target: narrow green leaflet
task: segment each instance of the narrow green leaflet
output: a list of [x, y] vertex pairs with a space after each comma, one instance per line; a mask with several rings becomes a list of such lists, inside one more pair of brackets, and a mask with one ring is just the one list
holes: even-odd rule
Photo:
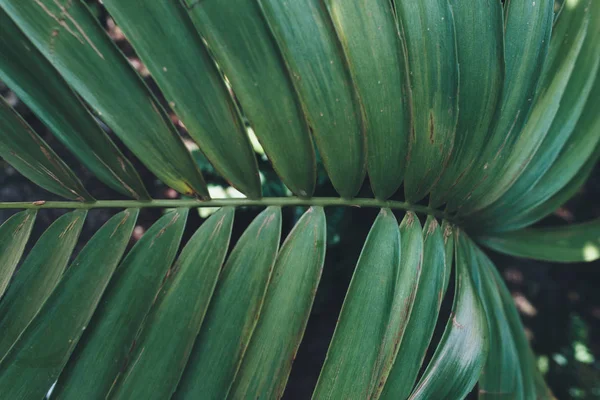
[[405, 198], [411, 202], [416, 202], [424, 197], [438, 180], [450, 156], [454, 143], [458, 114], [459, 73], [454, 22], [451, 8], [447, 0], [395, 1], [402, 37], [407, 50], [409, 78], [412, 102], [412, 130], [410, 135], [405, 180]]
[[489, 334], [485, 313], [469, 271], [476, 266], [470, 264], [470, 248], [464, 233], [458, 231], [456, 258], [456, 280], [455, 297], [452, 311], [444, 333], [431, 361], [409, 399], [463, 399], [472, 390], [478, 379], [486, 361], [489, 344]]
[[504, 307], [504, 311], [508, 321], [516, 347], [520, 362], [522, 376], [521, 380], [523, 388], [523, 399], [535, 399], [550, 400], [553, 398], [547, 396], [549, 392], [537, 367], [535, 357], [531, 348], [519, 315], [510, 292], [504, 283], [499, 273], [496, 268], [483, 252], [479, 252], [480, 260], [484, 260], [482, 266], [487, 274], [486, 279], [494, 279], [497, 290], [499, 293]]
[[401, 248], [400, 233], [396, 219], [390, 209], [382, 209], [379, 214], [369, 233], [359, 259], [346, 296], [330, 346], [313, 395], [314, 399], [368, 398], [372, 390], [372, 383], [376, 375], [382, 344], [389, 326], [391, 308], [394, 300], [394, 289], [398, 280]]
[[0, 365], [0, 391], [6, 398], [25, 399], [44, 398], [64, 367], [86, 327], [128, 243], [137, 218], [138, 209], [124, 211], [111, 218], [92, 238], [78, 256], [38, 314], [17, 342], [9, 354]]
[[41, 309], [61, 278], [78, 238], [87, 213], [86, 211], [78, 210], [61, 216], [49, 227], [40, 238], [27, 257], [8, 288], [0, 304], [0, 358], [0, 362], [5, 358], [9, 351]]
[[364, 112], [365, 129], [367, 138], [367, 161], [370, 184], [377, 198], [386, 199], [396, 192], [403, 180], [410, 128], [410, 117], [408, 105], [408, 83], [406, 77], [405, 55], [400, 40], [390, 0], [326, 0], [326, 4], [347, 58], [350, 69]]
[[494, 227], [492, 231], [499, 232], [503, 232], [511, 230], [516, 230], [531, 225], [554, 212], [561, 206], [578, 193], [585, 184], [592, 173], [600, 157], [600, 141], [596, 146], [594, 154], [587, 158], [586, 162], [577, 172], [574, 178], [554, 195], [547, 200], [518, 214], [516, 218], [507, 220], [505, 224]]
[[378, 398], [389, 375], [392, 370], [399, 349], [403, 342], [405, 331], [409, 322], [414, 303], [423, 266], [424, 258], [424, 242], [422, 226], [417, 216], [411, 212], [407, 212], [400, 225], [401, 249], [402, 255], [398, 271], [394, 282], [393, 297], [384, 336], [380, 347], [370, 388], [372, 397]]
[[321, 275], [325, 256], [326, 244], [326, 225], [325, 214], [322, 208], [316, 207], [308, 210], [298, 222], [282, 246], [275, 265], [260, 317], [233, 386], [228, 397], [235, 399], [278, 399], [282, 397], [290, 372], [308, 320]]
[[[527, 224], [531, 217], [524, 216], [532, 213], [537, 214], [547, 208], [547, 212], [536, 220], [553, 211], [572, 197], [585, 182], [598, 157], [594, 152], [598, 153], [598, 146], [600, 146], [600, 135], [594, 133], [600, 132], [600, 113], [598, 113], [598, 98], [600, 98], [600, 69], [595, 75], [595, 83], [582, 114], [574, 129], [573, 133], [565, 145], [558, 157], [532, 189], [524, 196], [514, 203], [510, 209], [510, 215], [499, 210], [492, 216], [488, 216], [483, 219], [486, 227], [498, 231], [520, 228]], [[503, 214], [500, 218], [495, 214]]]
[[439, 181], [432, 192], [430, 200], [431, 205], [436, 207], [444, 203], [448, 195], [472, 167], [486, 144], [498, 104], [501, 100], [504, 81], [504, 66], [503, 7], [499, 0], [477, 0], [473, 2], [451, 0], [450, 3], [454, 19], [460, 75], [458, 122], [454, 146], [450, 160]]
[[[422, 271], [416, 275], [417, 284], [413, 285], [416, 292], [410, 318], [404, 321], [405, 329], [397, 350], [388, 379], [380, 382], [381, 399], [407, 399], [411, 392], [424, 359], [436, 325], [441, 304], [445, 291], [444, 287], [446, 262], [445, 255], [444, 237], [441, 227], [435, 218], [429, 217], [423, 228], [422, 261]], [[406, 256], [412, 252], [419, 253], [419, 246], [405, 247], [404, 242], [406, 235], [402, 235], [403, 243], [402, 254], [404, 255], [401, 267], [401, 271], [407, 267], [404, 263]], [[402, 284], [402, 277], [397, 284]]]
[[198, 169], [175, 128], [161, 106], [82, 1], [48, 0], [0, 0], [0, 5], [38, 49], [58, 71], [72, 88], [86, 101], [134, 154], [163, 182], [183, 194], [208, 197], [206, 186]]
[[134, 168], [108, 136], [98, 125], [80, 100], [73, 92], [65, 81], [49, 62], [33, 45], [0, 7], [0, 23], [2, 30], [0, 37], [0, 80], [4, 81], [17, 95], [50, 129], [59, 140], [88, 168], [103, 182], [115, 190], [127, 196], [137, 199], [148, 199], [149, 195]]
[[442, 228], [445, 250], [445, 257], [446, 263], [444, 273], [443, 293], [446, 293], [451, 277], [452, 268], [455, 257], [455, 232], [457, 228], [448, 221], [444, 220], [442, 224]]
[[0, 226], [0, 300], [8, 286], [15, 269], [21, 258], [30, 235], [38, 211], [30, 209], [13, 215]]
[[[470, 214], [491, 204], [502, 196], [515, 182], [531, 162], [542, 143], [549, 133], [556, 134], [550, 129], [556, 116], [587, 34], [590, 17], [589, 7], [591, 0], [582, 0], [572, 7], [566, 7], [554, 28], [549, 51], [536, 94], [531, 112], [521, 133], [515, 142], [511, 152], [506, 155], [503, 164], [499, 165], [493, 174], [472, 193], [468, 196], [462, 208], [464, 214]], [[543, 157], [550, 156], [544, 153]]]
[[172, 264], [177, 252], [187, 217], [188, 209], [177, 209], [166, 214], [152, 226], [136, 244], [117, 268], [100, 302], [77, 347], [58, 380], [52, 395], [59, 399], [81, 399], [104, 398], [123, 371], [138, 331], [158, 292], [165, 276]]
[[226, 399], [233, 383], [259, 318], [277, 255], [281, 232], [281, 210], [277, 207], [269, 207], [255, 218], [239, 240], [224, 266], [204, 321], [175, 395], [174, 399], [193, 398]]
[[519, 357], [510, 326], [505, 313], [503, 304], [493, 277], [488, 274], [487, 257], [472, 243], [473, 248], [471, 254], [473, 269], [481, 277], [479, 293], [487, 318], [489, 330], [489, 351], [486, 363], [482, 371], [479, 381], [479, 399], [501, 399], [506, 398], [527, 400], [524, 396], [521, 367]]
[[234, 208], [225, 207], [216, 213], [203, 223], [186, 246], [169, 274], [168, 280], [160, 291], [159, 296], [144, 324], [144, 328], [129, 359], [128, 369], [110, 391], [110, 398], [125, 399], [169, 399], [174, 392], [181, 376], [201, 326], [218, 278], [229, 244], [234, 216]]
[[203, 153], [223, 177], [242, 192], [253, 198], [261, 198], [261, 188], [256, 161], [243, 123], [222, 77], [216, 67], [182, 4], [176, 0], [107, 0], [103, 3], [119, 25], [158, 84], [170, 106], [181, 119], [190, 135], [199, 145]]
[[519, 257], [556, 262], [572, 263], [581, 262], [590, 262], [600, 259], [600, 218], [586, 223], [570, 225], [561, 227], [539, 228], [534, 228], [480, 237], [476, 240], [497, 251]]
[[481, 212], [477, 218], [488, 220], [495, 217], [496, 220], [503, 220], [524, 198], [529, 197], [531, 190], [535, 185], [553, 165], [561, 151], [574, 133], [575, 127], [583, 112], [588, 99], [597, 106], [598, 97], [589, 97], [600, 68], [600, 3], [592, 2], [588, 5], [590, 20], [587, 34], [554, 120], [550, 129], [531, 161], [508, 191], [501, 196], [495, 203]]
[[366, 163], [365, 139], [362, 112], [342, 49], [330, 18], [320, 0], [291, 1], [285, 2], [278, 0], [258, 0], [292, 77], [325, 167], [333, 185], [342, 197], [350, 198], [356, 195], [364, 179]]
[[3, 97], [0, 102], [0, 154], [6, 161], [27, 178], [41, 187], [53, 193], [71, 200], [84, 201], [90, 201], [94, 200], [68, 166], [56, 154], [48, 145], [27, 123], [15, 110], [10, 107]]
[[494, 182], [521, 134], [522, 127], [529, 113], [549, 47], [553, 18], [554, 0], [508, 0], [505, 5], [504, 42], [505, 75], [502, 99], [497, 107], [500, 111], [496, 117], [483, 150], [474, 165], [449, 193], [448, 210], [455, 211], [476, 190], [487, 181]]
[[197, 29], [206, 41], [219, 66], [229, 81], [238, 100], [256, 135], [277, 173], [292, 192], [301, 197], [311, 197], [314, 191], [316, 176], [316, 163], [314, 150], [308, 127], [290, 77], [276, 44], [262, 15], [257, 1], [241, 0], [229, 0], [225, 2], [218, 0], [182, 0]]

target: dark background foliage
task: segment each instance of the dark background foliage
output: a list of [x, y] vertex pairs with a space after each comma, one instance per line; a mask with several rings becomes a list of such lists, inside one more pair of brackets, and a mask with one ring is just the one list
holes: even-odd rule
[[[600, 262], [588, 264], [557, 264], [513, 258], [492, 253], [491, 257], [508, 283], [538, 358], [538, 363], [555, 395], [560, 399], [600, 399], [600, 290]], [[377, 210], [332, 208], [326, 210], [328, 219], [328, 250], [323, 275], [304, 339], [296, 359], [285, 396], [286, 399], [309, 399], [316, 382], [355, 264], [367, 234], [376, 215]], [[28, 121], [75, 171], [91, 194], [100, 199], [122, 198], [101, 183], [68, 152], [18, 99], [0, 81], [0, 94], [9, 100]], [[573, 199], [539, 225], [569, 224], [600, 217], [600, 167], [598, 165], [583, 190]], [[0, 160], [0, 202], [50, 200], [56, 198], [26, 180], [4, 161]], [[140, 61], [100, 4], [95, 0], [89, 0], [90, 5], [104, 26], [159, 98], [160, 93]], [[156, 198], [177, 198], [177, 193], [161, 184], [125, 147], [120, 146], [140, 173], [151, 195]], [[285, 196], [286, 191], [267, 161], [258, 154], [265, 196]], [[114, 212], [110, 210], [91, 210], [85, 224], [75, 255], [98, 229]], [[146, 209], [141, 212], [131, 245], [140, 237], [163, 212], [158, 209]], [[30, 243], [31, 245], [64, 210], [41, 210]], [[233, 244], [249, 223], [259, 212], [255, 209], [240, 209], [235, 215]], [[227, 183], [219, 177], [198, 151], [195, 156], [210, 185], [227, 189]], [[304, 210], [299, 208], [284, 208], [284, 238]], [[320, 172], [316, 196], [337, 196], [322, 170]], [[436, 336], [438, 340], [449, 314], [453, 287], [450, 288], [443, 306]], [[204, 220], [194, 211], [189, 218], [184, 239], [184, 244]], [[0, 224], [15, 211], [0, 209]], [[371, 193], [367, 181], [358, 196], [371, 197]], [[186, 136], [175, 115], [170, 113], [174, 122]]]

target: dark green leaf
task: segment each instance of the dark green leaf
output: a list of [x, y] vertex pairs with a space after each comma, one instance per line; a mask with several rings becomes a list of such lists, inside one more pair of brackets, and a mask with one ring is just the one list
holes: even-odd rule
[[0, 23], [2, 30], [0, 37], [0, 77], [19, 97], [52, 131], [59, 140], [72, 151], [74, 155], [102, 181], [118, 192], [136, 199], [149, 198], [145, 188], [134, 168], [103, 130], [98, 125], [82, 103], [76, 96], [65, 81], [49, 62], [33, 45], [2, 9], [0, 9]]
[[320, 0], [312, 0], [283, 2], [279, 0], [259, 0], [264, 14], [279, 47], [297, 90], [325, 167], [333, 185], [342, 197], [350, 198], [356, 195], [363, 182], [366, 164], [365, 139], [361, 108], [357, 98], [343, 52], [328, 14]]
[[[380, 350], [390, 323], [390, 313], [395, 294], [394, 288], [399, 276], [400, 254], [401, 250], [400, 235], [396, 219], [390, 209], [382, 209], [368, 235], [353, 276], [338, 321], [313, 397], [319, 399], [368, 398], [372, 390], [374, 379], [377, 379], [378, 365], [381, 356]], [[413, 218], [411, 224], [405, 224], [416, 228], [414, 214], [410, 214]], [[384, 350], [392, 351], [388, 346]]]
[[62, 216], [53, 223], [44, 233], [33, 248], [16, 274], [14, 279], [0, 303], [0, 330], [2, 334], [0, 338], [0, 362], [4, 359], [10, 350], [40, 310], [60, 280], [79, 236], [87, 211], [77, 210]]
[[407, 48], [409, 79], [411, 94], [412, 130], [410, 135], [405, 182], [405, 196], [408, 201], [415, 202], [423, 198], [437, 181], [449, 159], [454, 142], [458, 113], [459, 73], [454, 25], [452, 11], [447, 0], [395, 1], [402, 37]]
[[93, 200], [79, 180], [67, 165], [56, 154], [47, 144], [29, 125], [25, 120], [12, 109], [4, 99], [0, 99], [0, 148], [0, 156], [27, 178], [36, 184], [53, 193], [72, 200], [83, 201], [89, 201]]
[[1, 299], [7, 287], [16, 267], [22, 256], [36, 218], [37, 212], [30, 209], [14, 215], [4, 222], [0, 227], [0, 299]]
[[469, 272], [474, 266], [470, 264], [470, 255], [471, 249], [463, 232], [458, 232], [456, 259], [456, 283], [454, 305], [443, 336], [424, 374], [421, 378], [410, 398], [415, 400], [426, 399], [464, 399], [476, 383], [487, 358], [489, 343], [489, 336], [486, 316], [475, 286]]
[[121, 263], [114, 274], [101, 300], [78, 345], [60, 377], [53, 393], [58, 399], [83, 399], [104, 398], [122, 372], [139, 329], [159, 290], [163, 280], [175, 257], [181, 238], [188, 213], [188, 209], [177, 209], [168, 213], [155, 223], [136, 244]]
[[600, 219], [585, 223], [565, 226], [564, 227], [536, 228], [497, 234], [478, 238], [481, 243], [497, 251], [519, 257], [556, 262], [574, 263], [579, 262], [590, 262], [600, 259]]
[[459, 111], [455, 142], [450, 161], [432, 192], [430, 202], [433, 207], [443, 204], [458, 182], [463, 179], [474, 164], [489, 138], [490, 133], [489, 129], [495, 115], [497, 106], [501, 99], [504, 76], [504, 64], [503, 11], [502, 4], [497, 0], [480, 0], [472, 1], [450, 0], [455, 26], [458, 60], [460, 68]]
[[[422, 247], [422, 259], [417, 261], [423, 265], [418, 264], [418, 268], [423, 270], [414, 277], [416, 281], [413, 287], [416, 292], [414, 296], [414, 304], [410, 313], [410, 318], [403, 321], [405, 328], [399, 344], [391, 372], [385, 381], [380, 381], [382, 392], [381, 399], [404, 399], [408, 398], [417, 379], [417, 375], [423, 362], [437, 322], [441, 302], [445, 293], [444, 281], [446, 275], [444, 269], [448, 267], [445, 258], [444, 236], [436, 218], [429, 217], [423, 229], [424, 242], [417, 245], [413, 243], [404, 244], [406, 235], [402, 235], [403, 241], [402, 253], [404, 257], [401, 267], [401, 271], [405, 268], [404, 259], [413, 252], [419, 254], [419, 247]], [[403, 277], [399, 277], [397, 284], [402, 284]]]
[[259, 320], [228, 398], [237, 399], [264, 399], [281, 398], [306, 326], [323, 267], [326, 245], [326, 225], [325, 214], [322, 208], [316, 207], [308, 210], [298, 222], [284, 243], [278, 256]]
[[169, 274], [168, 279], [161, 291], [155, 304], [144, 324], [144, 329], [136, 344], [127, 370], [113, 388], [110, 394], [111, 398], [167, 399], [171, 397], [182, 374], [203, 320], [228, 248], [234, 216], [234, 208], [223, 208], [202, 224], [185, 248]]
[[410, 117], [408, 105], [408, 86], [406, 75], [405, 55], [401, 44], [393, 11], [389, 0], [358, 0], [350, 2], [346, 0], [327, 0], [326, 3], [337, 33], [345, 52], [353, 79], [363, 108], [368, 153], [367, 158], [368, 170], [371, 186], [377, 198], [385, 199], [394, 194], [403, 180], [410, 128]]
[[308, 126], [304, 117], [289, 75], [276, 44], [256, 1], [240, 0], [230, 0], [226, 2], [215, 0], [182, 0], [186, 7], [197, 29], [206, 41], [217, 62], [230, 82], [244, 112], [253, 128], [256, 135], [278, 174], [294, 194], [303, 197], [309, 197], [313, 194], [316, 176], [316, 161]]
[[253, 198], [259, 198], [261, 194], [260, 181], [255, 157], [250, 144], [244, 124], [223, 80], [182, 5], [176, 0], [107, 0], [103, 3], [119, 25], [158, 84], [172, 109], [181, 119], [190, 135], [198, 144], [202, 151], [223, 177], [242, 192]]
[[19, 399], [42, 399], [56, 380], [69, 358], [85, 329], [128, 243], [139, 212], [134, 209], [121, 212], [106, 223], [92, 238], [78, 256], [46, 302], [37, 316], [28, 327], [0, 366], [0, 391], [6, 398]]
[[277, 207], [269, 207], [258, 216], [247, 229], [239, 240], [225, 264], [201, 329], [191, 354], [186, 368], [174, 398], [194, 398], [225, 399], [230, 390], [260, 315], [268, 285], [276, 258], [281, 232], [281, 210]]
[[24, 2], [20, 0], [0, 0], [0, 5], [44, 56], [48, 59], [68, 83], [97, 113], [133, 153], [162, 181], [176, 190], [184, 194], [208, 197], [207, 189], [200, 173], [169, 118], [143, 82], [98, 23], [82, 1], [34, 0]]

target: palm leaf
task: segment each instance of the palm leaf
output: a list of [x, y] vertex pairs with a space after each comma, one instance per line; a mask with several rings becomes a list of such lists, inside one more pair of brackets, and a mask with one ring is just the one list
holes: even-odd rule
[[[473, 4], [452, 0], [347, 0], [231, 0], [227, 3], [214, 0], [104, 0], [105, 7], [151, 74], [143, 81], [82, 0], [0, 0], [0, 77], [41, 122], [37, 124], [22, 105], [0, 100], [0, 157], [35, 185], [66, 200], [0, 202], [0, 209], [22, 209], [0, 227], [0, 396], [13, 399], [43, 398], [54, 385], [51, 398], [282, 398], [301, 344], [326, 261], [326, 237], [333, 220], [325, 207], [359, 207], [380, 209], [362, 248], [313, 398], [462, 399], [478, 384], [480, 398], [550, 398], [509, 294], [493, 264], [476, 243], [513, 255], [563, 262], [587, 261], [598, 258], [598, 221], [557, 229], [528, 227], [566, 203], [581, 188], [600, 157], [597, 104], [600, 85], [600, 3], [592, 0], [567, 1], [554, 10], [554, 1], [478, 0]], [[78, 253], [73, 252], [88, 211], [100, 208], [119, 210]], [[100, 181], [131, 200], [107, 199], [82, 184], [61, 145]], [[152, 200], [145, 189], [139, 161], [157, 180], [188, 197]], [[58, 207], [70, 210], [47, 228], [24, 257], [37, 215]], [[164, 215], [127, 251], [138, 214], [149, 208], [161, 208]], [[269, 167], [269, 179], [279, 179], [295, 196], [263, 197], [262, 179]], [[189, 209], [217, 207], [212, 216], [195, 227]], [[242, 208], [265, 209], [246, 227], [241, 221]], [[445, 328], [439, 323], [443, 300], [454, 301]], [[215, 182], [227, 186], [228, 198], [209, 199]], [[289, 223], [288, 207], [309, 207], [297, 221]], [[437, 324], [444, 329], [440, 340], [434, 333]], [[455, 293], [447, 294], [453, 272]], [[282, 232], [291, 231], [281, 246]], [[399, 226], [396, 212], [404, 212]]]

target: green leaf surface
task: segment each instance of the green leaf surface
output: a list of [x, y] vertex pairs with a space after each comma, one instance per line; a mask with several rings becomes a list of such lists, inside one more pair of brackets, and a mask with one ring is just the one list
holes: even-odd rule
[[203, 324], [174, 398], [179, 399], [188, 398], [226, 399], [233, 383], [259, 318], [277, 255], [281, 231], [281, 210], [277, 207], [269, 207], [255, 218], [239, 240], [223, 268]]
[[[505, 194], [515, 182], [530, 165], [540, 147], [545, 139], [551, 141], [556, 133], [550, 129], [556, 116], [573, 71], [587, 34], [590, 17], [589, 7], [591, 0], [582, 0], [572, 7], [566, 7], [562, 13], [554, 28], [548, 54], [530, 114], [522, 130], [509, 154], [507, 154], [503, 164], [498, 166], [494, 174], [490, 171], [490, 176], [468, 196], [462, 208], [464, 214], [469, 214], [488, 206]], [[550, 157], [550, 153], [544, 153], [541, 157]]]
[[571, 136], [558, 157], [533, 188], [517, 201], [511, 204], [510, 214], [504, 213], [500, 219], [495, 214], [503, 213], [500, 209], [491, 216], [482, 221], [487, 229], [498, 231], [514, 230], [530, 224], [552, 212], [572, 197], [586, 181], [599, 156], [600, 136], [595, 132], [600, 132], [600, 113], [598, 113], [598, 98], [600, 98], [600, 71], [595, 74], [595, 82], [583, 112], [577, 123]]
[[94, 200], [71, 170], [64, 162], [15, 110], [10, 107], [3, 97], [0, 102], [0, 154], [5, 160], [24, 176], [36, 184], [50, 192], [71, 200], [84, 201], [90, 201]]
[[377, 376], [381, 347], [389, 326], [391, 309], [395, 294], [394, 290], [399, 274], [401, 243], [397, 221], [390, 209], [382, 209], [372, 227], [367, 238], [359, 259], [346, 296], [330, 346], [313, 395], [314, 399], [368, 398], [372, 391], [373, 383]]
[[479, 398], [488, 400], [493, 399], [501, 400], [508, 397], [515, 400], [524, 399], [521, 365], [513, 335], [505, 313], [503, 304], [494, 279], [487, 270], [489, 261], [482, 252], [470, 243], [473, 248], [471, 252], [471, 263], [473, 267], [473, 273], [480, 277], [479, 290], [479, 295], [483, 305], [487, 319], [489, 330], [489, 351], [487, 359], [479, 380]]
[[82, 1], [46, 0], [0, 0], [0, 5], [38, 49], [58, 71], [72, 88], [95, 110], [97, 114], [115, 133], [132, 152], [163, 182], [183, 194], [208, 197], [206, 186], [199, 171], [169, 118], [152, 94]]
[[[569, 140], [574, 132], [575, 127], [583, 112], [600, 68], [600, 2], [591, 2], [588, 6], [590, 17], [588, 31], [562, 99], [549, 131], [531, 161], [509, 190], [505, 193], [493, 204], [478, 214], [477, 219], [493, 220], [495, 224], [504, 220], [523, 199], [529, 196], [531, 191], [557, 159], [561, 151]], [[598, 97], [591, 97], [590, 101], [596, 105]], [[599, 139], [600, 135], [596, 135]]]
[[81, 101], [47, 59], [35, 47], [1, 8], [0, 10], [0, 23], [2, 30], [0, 37], [0, 80], [4, 81], [16, 94], [50, 129], [54, 134], [76, 157], [83, 164], [103, 182], [115, 190], [127, 196], [137, 199], [148, 199], [149, 195], [134, 168], [108, 136], [98, 125]]
[[37, 215], [37, 211], [30, 209], [16, 214], [7, 219], [0, 227], [0, 299], [1, 299], [21, 258], [30, 235]]
[[16, 274], [0, 303], [0, 330], [2, 334], [0, 338], [0, 362], [4, 360], [10, 350], [40, 310], [57, 285], [65, 269], [78, 238], [87, 213], [86, 211], [77, 210], [60, 217], [45, 231], [31, 251]]
[[[402, 253], [405, 257], [412, 252], [417, 254], [422, 246], [422, 260], [416, 259], [422, 266], [420, 273], [413, 277], [416, 281], [413, 287], [415, 291], [412, 309], [409, 314], [410, 318], [402, 321], [405, 327], [390, 374], [386, 382], [381, 381], [382, 399], [407, 399], [411, 392], [424, 359], [435, 328], [442, 300], [445, 293], [444, 281], [446, 264], [443, 231], [435, 218], [429, 217], [424, 226], [422, 243], [404, 243], [405, 236], [401, 230], [403, 242]], [[405, 278], [401, 276], [397, 283], [402, 285]], [[401, 270], [407, 267], [402, 261]]]
[[229, 244], [234, 216], [234, 208], [225, 207], [211, 216], [197, 231], [183, 250], [179, 258], [169, 273], [169, 277], [159, 294], [157, 300], [145, 322], [143, 330], [130, 357], [128, 368], [113, 388], [109, 397], [119, 399], [168, 399], [174, 393], [201, 326], [218, 278]]
[[554, 0], [513, 0], [508, 0], [504, 6], [505, 13], [504, 24], [504, 46], [505, 74], [502, 98], [497, 107], [499, 111], [492, 126], [483, 150], [474, 165], [450, 192], [447, 206], [449, 211], [454, 211], [467, 200], [478, 189], [486, 182], [495, 182], [521, 134], [522, 128], [528, 116], [548, 51], [552, 29]]
[[445, 251], [445, 257], [446, 263], [444, 273], [443, 292], [446, 293], [451, 277], [452, 268], [455, 258], [455, 232], [457, 228], [453, 224], [446, 220], [444, 220], [442, 224], [442, 228]]
[[520, 257], [555, 262], [573, 263], [580, 262], [590, 262], [600, 259], [600, 218], [586, 223], [557, 227], [532, 228], [476, 238], [484, 245], [502, 253]]
[[460, 232], [457, 239], [456, 266], [456, 280], [455, 297], [452, 311], [441, 340], [430, 362], [410, 398], [411, 399], [463, 399], [472, 390], [478, 379], [487, 357], [489, 342], [488, 328], [485, 313], [477, 292], [477, 288], [471, 279], [470, 270], [474, 267], [470, 262], [470, 249], [464, 233]]
[[257, 137], [278, 174], [289, 189], [299, 197], [311, 197], [314, 191], [316, 176], [316, 166], [315, 155], [308, 127], [290, 77], [286, 70], [284, 62], [256, 1], [240, 0], [231, 0], [224, 2], [217, 0], [182, 0], [195, 26], [207, 43], [218, 64], [229, 81], [237, 98]]
[[330, 18], [320, 0], [312, 0], [283, 2], [279, 0], [258, 0], [292, 77], [325, 167], [333, 185], [343, 198], [351, 198], [356, 195], [363, 182], [366, 164], [365, 137], [361, 109], [343, 52]]
[[123, 371], [141, 325], [153, 302], [160, 288], [164, 278], [176, 255], [188, 214], [188, 209], [176, 209], [166, 214], [153, 225], [136, 244], [127, 255], [116, 270], [84, 334], [59, 379], [52, 395], [59, 399], [81, 399], [104, 398]]
[[326, 225], [325, 214], [322, 208], [316, 207], [308, 210], [300, 219], [282, 246], [276, 262], [259, 320], [228, 398], [239, 399], [270, 399], [282, 397], [290, 372], [308, 320], [321, 275], [325, 256], [326, 244]]
[[367, 161], [370, 184], [377, 198], [386, 199], [396, 192], [403, 180], [410, 128], [410, 117], [408, 105], [408, 85], [407, 81], [404, 49], [401, 45], [394, 14], [389, 0], [360, 0], [349, 2], [345, 0], [326, 0], [326, 4], [345, 54], [362, 105], [367, 139]]
[[44, 398], [64, 367], [84, 331], [128, 243], [138, 215], [138, 209], [122, 211], [112, 218], [94, 235], [75, 260], [35, 318], [0, 365], [0, 391], [6, 398], [25, 399]]
[[504, 32], [503, 7], [499, 0], [478, 0], [470, 2], [458, 0], [451, 0], [450, 3], [454, 20], [460, 76], [458, 122], [453, 150], [448, 164], [430, 196], [430, 204], [435, 207], [444, 203], [459, 181], [463, 179], [474, 164], [489, 138], [491, 125], [498, 105], [502, 97], [502, 90], [504, 83]]
[[103, 3], [119, 25], [154, 78], [170, 106], [185, 125], [187, 131], [200, 147], [202, 151], [223, 177], [235, 187], [252, 198], [261, 198], [261, 189], [256, 160], [249, 141], [246, 130], [238, 111], [219, 72], [192, 23], [183, 5], [178, 0], [108, 0]]
[[407, 50], [411, 103], [412, 123], [404, 186], [406, 199], [411, 202], [416, 202], [424, 197], [438, 180], [450, 156], [454, 144], [458, 115], [459, 73], [454, 22], [451, 8], [447, 0], [400, 1], [394, 0], [399, 22], [401, 35]]

